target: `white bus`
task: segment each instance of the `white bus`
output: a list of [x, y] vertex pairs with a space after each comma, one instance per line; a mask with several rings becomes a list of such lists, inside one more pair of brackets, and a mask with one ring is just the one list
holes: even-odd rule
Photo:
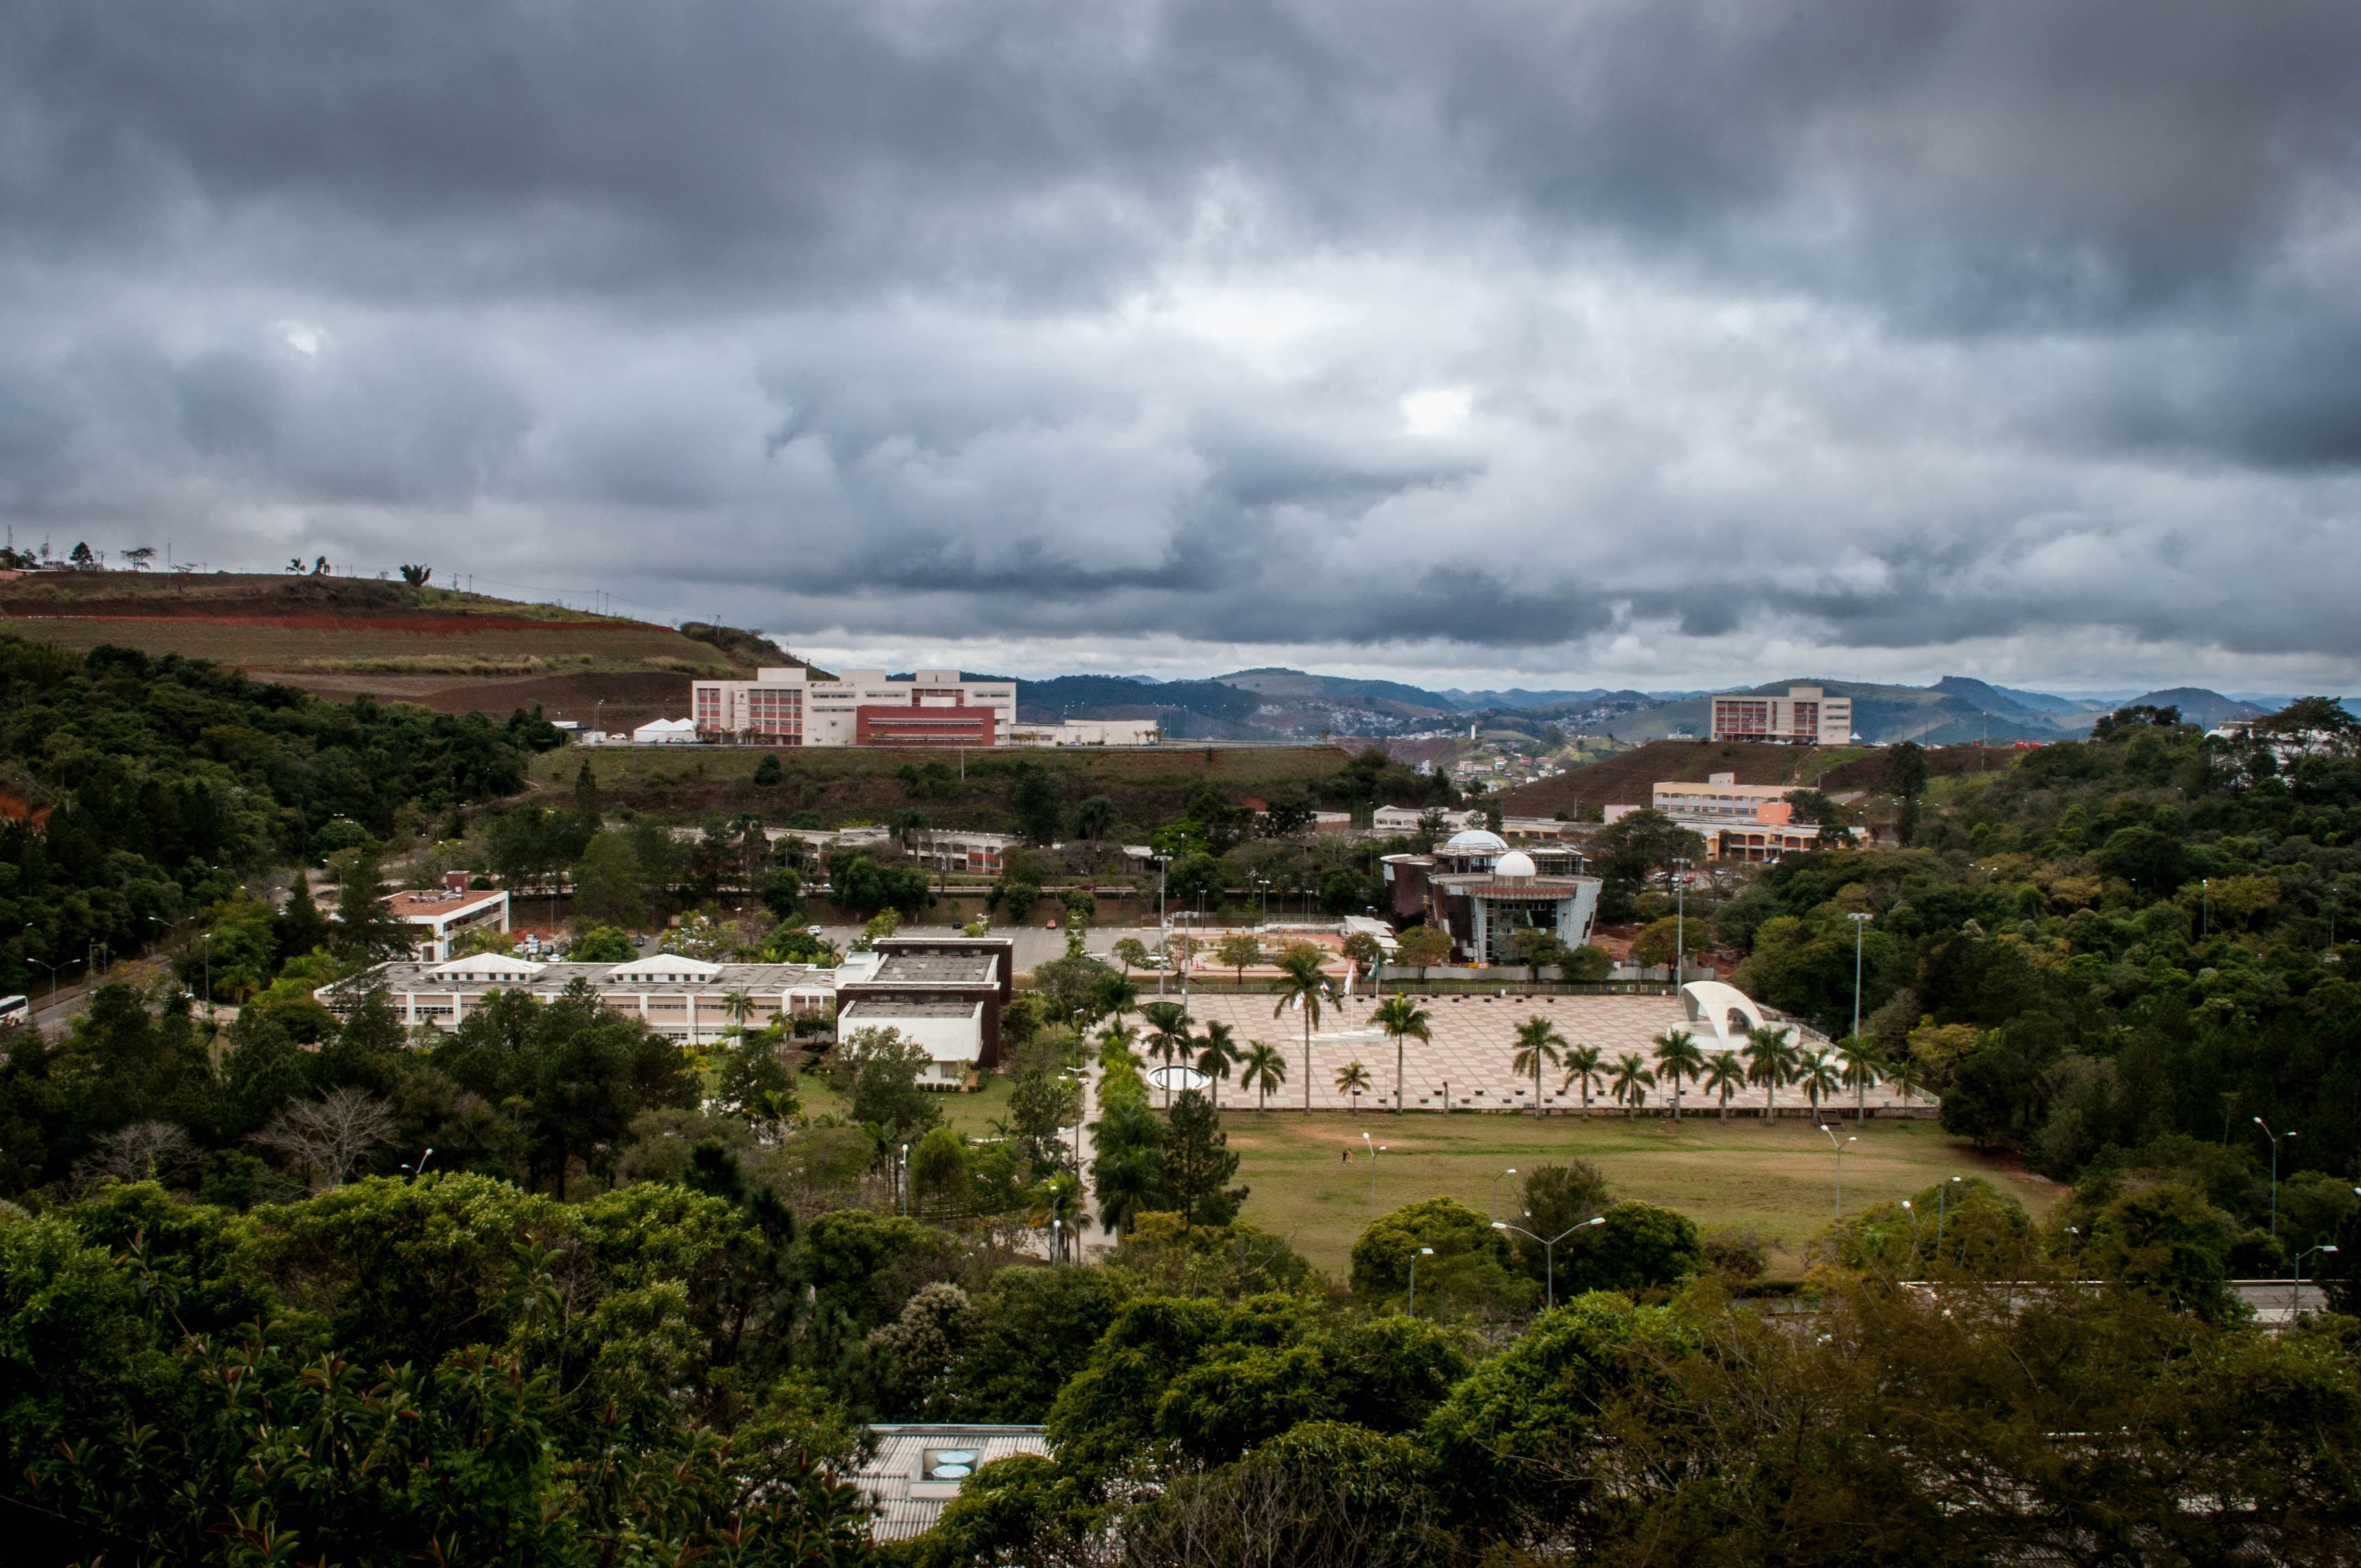
[[28, 998], [23, 993], [0, 997], [0, 1028], [9, 1028], [26, 1025], [30, 1021], [31, 1012]]

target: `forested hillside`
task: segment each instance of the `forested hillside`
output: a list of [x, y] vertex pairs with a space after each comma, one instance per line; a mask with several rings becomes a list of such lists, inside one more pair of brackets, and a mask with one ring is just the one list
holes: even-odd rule
[[1946, 1125], [1989, 1145], [2023, 1149], [2037, 1168], [2070, 1179], [2094, 1164], [2166, 1157], [2214, 1169], [2224, 1198], [2260, 1214], [2259, 1172], [2270, 1148], [2255, 1118], [2283, 1135], [2280, 1175], [2361, 1176], [2361, 1006], [2352, 912], [2361, 883], [2361, 766], [2355, 721], [2329, 703], [2301, 703], [2248, 740], [2212, 740], [2168, 709], [2132, 709], [2102, 720], [2093, 740], [2018, 753], [2014, 765], [1939, 782], [1926, 803], [1914, 750], [1895, 749], [1908, 846], [1789, 860], [1711, 913], [1722, 937], [1750, 953], [1735, 980], [1756, 995], [1843, 1032], [1854, 1007], [1854, 913], [1871, 916], [1861, 927], [1863, 1027], [1891, 1061], [1944, 1094]]
[[0, 635], [0, 990], [24, 990], [58, 962], [80, 963], [100, 944], [121, 957], [159, 940], [179, 922], [233, 896], [247, 875], [311, 854], [314, 836], [341, 817], [378, 839], [390, 837], [402, 812], [434, 814], [521, 789], [524, 756], [560, 739], [547, 724], [520, 717], [502, 728], [478, 715], [450, 716], [361, 700], [340, 706], [196, 661], [104, 647], [84, 655]]

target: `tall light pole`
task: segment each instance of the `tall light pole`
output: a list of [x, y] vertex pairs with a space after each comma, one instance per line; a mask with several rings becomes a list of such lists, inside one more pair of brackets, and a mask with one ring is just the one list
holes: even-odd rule
[[1369, 1158], [1369, 1216], [1372, 1223], [1376, 1217], [1377, 1189], [1376, 1180], [1378, 1156], [1386, 1151], [1386, 1146], [1376, 1146], [1371, 1142], [1369, 1134], [1363, 1132], [1363, 1136]]
[[1554, 1246], [1577, 1231], [1605, 1223], [1605, 1217], [1600, 1215], [1580, 1223], [1553, 1238], [1544, 1239], [1533, 1233], [1496, 1220], [1492, 1223], [1492, 1228], [1523, 1234], [1544, 1247], [1547, 1290], [1546, 1303], [1551, 1310], [1554, 1307]]
[[1491, 1179], [1489, 1217], [1497, 1218], [1497, 1196], [1498, 1183], [1504, 1176], [1517, 1174], [1515, 1168], [1509, 1168]]
[[1872, 918], [1871, 915], [1863, 913], [1852, 913], [1847, 917], [1855, 924], [1856, 942], [1855, 1003], [1851, 1035], [1857, 1038], [1861, 1031], [1861, 984], [1862, 979], [1862, 933], [1865, 922]]
[[1411, 1257], [1410, 1270], [1407, 1311], [1408, 1315], [1415, 1316], [1415, 1279], [1418, 1257], [1433, 1255], [1433, 1248], [1421, 1246]]
[[2272, 1146], [2271, 1166], [2270, 1234], [2276, 1240], [2276, 1210], [2277, 1164], [2279, 1144], [2282, 1138], [2292, 1140], [2300, 1135], [2292, 1130], [2284, 1135], [2275, 1135], [2258, 1114], [2253, 1117], [2254, 1124], [2262, 1129]]
[[1844, 1146], [1858, 1140], [1850, 1135], [1839, 1143], [1831, 1128], [1820, 1124], [1819, 1129], [1829, 1137], [1836, 1155], [1835, 1192], [1835, 1216], [1840, 1223], [1841, 1217], [1841, 1161]]
[[2334, 1245], [2323, 1244], [2307, 1249], [2298, 1254], [2294, 1261], [2294, 1291], [2290, 1305], [2290, 1326], [2300, 1318], [2301, 1310], [2301, 1267], [2303, 1258], [2313, 1253], [2338, 1253], [2339, 1247]]
[[1952, 1176], [1946, 1181], [1938, 1184], [1938, 1222], [1937, 1251], [1939, 1257], [1943, 1246], [1948, 1190], [1950, 1185], [1958, 1184], [1961, 1179], [1959, 1176]]
[[421, 1158], [414, 1167], [406, 1163], [401, 1168], [411, 1172], [413, 1182], [423, 1174], [426, 1166], [434, 1151], [433, 1146], [429, 1146], [425, 1149]]
[[1159, 999], [1165, 995], [1165, 973], [1170, 960], [1169, 949], [1169, 929], [1166, 913], [1166, 895], [1167, 875], [1171, 859], [1170, 855], [1154, 855], [1159, 869], [1159, 938], [1158, 975]]
[[1676, 988], [1681, 984], [1685, 970], [1685, 891], [1686, 871], [1690, 862], [1686, 858], [1675, 856], [1670, 862], [1675, 869], [1674, 875], [1676, 897], [1676, 926], [1674, 981]]

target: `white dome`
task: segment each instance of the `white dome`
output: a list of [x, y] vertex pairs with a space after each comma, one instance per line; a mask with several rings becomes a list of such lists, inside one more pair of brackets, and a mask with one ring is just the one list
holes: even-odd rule
[[1457, 856], [1496, 856], [1508, 851], [1508, 845], [1504, 839], [1486, 829], [1470, 828], [1455, 834], [1442, 846], [1441, 853]]
[[1530, 878], [1537, 874], [1537, 868], [1532, 859], [1521, 851], [1511, 850], [1499, 859], [1493, 869], [1496, 875], [1506, 878]]

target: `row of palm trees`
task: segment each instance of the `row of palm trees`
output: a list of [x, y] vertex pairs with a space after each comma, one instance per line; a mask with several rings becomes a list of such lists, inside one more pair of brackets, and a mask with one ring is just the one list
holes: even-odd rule
[[[1669, 1083], [1675, 1121], [1682, 1116], [1684, 1083], [1694, 1083], [1719, 1099], [1722, 1120], [1728, 1120], [1731, 1099], [1748, 1086], [1764, 1089], [1766, 1118], [1773, 1113], [1778, 1089], [1795, 1086], [1807, 1091], [1816, 1118], [1823, 1099], [1848, 1086], [1857, 1092], [1856, 1118], [1864, 1113], [1866, 1090], [1883, 1081], [1887, 1066], [1866, 1038], [1852, 1037], [1828, 1048], [1804, 1047], [1785, 1025], [1751, 1028], [1746, 1047], [1707, 1054], [1688, 1030], [1669, 1030], [1652, 1040], [1653, 1065], [1632, 1052], [1609, 1064], [1599, 1047], [1570, 1044], [1548, 1017], [1533, 1015], [1517, 1027], [1510, 1071], [1532, 1080], [1534, 1113], [1543, 1113], [1542, 1075], [1545, 1067], [1564, 1069], [1561, 1095], [1579, 1086], [1584, 1117], [1590, 1115], [1593, 1089], [1609, 1088], [1629, 1118], [1646, 1102], [1648, 1091]], [[1405, 1041], [1411, 1037], [1432, 1043], [1432, 1015], [1411, 996], [1396, 995], [1378, 1006], [1373, 1019], [1397, 1047], [1396, 1112], [1402, 1111]], [[1338, 1072], [1338, 1092], [1356, 1095], [1370, 1087], [1367, 1071], [1356, 1060]]]
[[1866, 1090], [1883, 1081], [1885, 1066], [1869, 1041], [1854, 1037], [1830, 1047], [1807, 1047], [1797, 1041], [1791, 1027], [1763, 1026], [1750, 1030], [1745, 1047], [1706, 1053], [1689, 1031], [1671, 1029], [1651, 1041], [1653, 1064], [1631, 1052], [1609, 1065], [1597, 1047], [1568, 1047], [1543, 1018], [1534, 1017], [1520, 1027], [1513, 1070], [1533, 1074], [1536, 1109], [1540, 1104], [1539, 1072], [1545, 1063], [1565, 1070], [1561, 1093], [1579, 1083], [1585, 1116], [1589, 1113], [1593, 1088], [1607, 1087], [1629, 1118], [1645, 1104], [1650, 1089], [1669, 1086], [1674, 1120], [1682, 1115], [1684, 1084], [1694, 1083], [1719, 1100], [1721, 1118], [1727, 1122], [1732, 1099], [1744, 1088], [1763, 1088], [1766, 1120], [1774, 1113], [1778, 1090], [1792, 1087], [1806, 1091], [1817, 1120], [1822, 1102], [1847, 1086], [1857, 1091], [1856, 1118], [1865, 1111]]
[[[1187, 1009], [1177, 1002], [1149, 1003], [1141, 1009], [1142, 1028], [1134, 1029], [1117, 1016], [1102, 1038], [1125, 1049], [1142, 1048], [1167, 1067], [1180, 1065], [1191, 1068], [1210, 1080], [1213, 1106], [1219, 1109], [1220, 1087], [1235, 1071], [1241, 1089], [1259, 1093], [1258, 1110], [1267, 1110], [1268, 1096], [1285, 1083], [1288, 1070], [1281, 1052], [1260, 1040], [1237, 1041], [1230, 1025], [1218, 1020], [1206, 1025], [1202, 1034], [1193, 1033]], [[1164, 1090], [1168, 1106], [1171, 1091]]]

